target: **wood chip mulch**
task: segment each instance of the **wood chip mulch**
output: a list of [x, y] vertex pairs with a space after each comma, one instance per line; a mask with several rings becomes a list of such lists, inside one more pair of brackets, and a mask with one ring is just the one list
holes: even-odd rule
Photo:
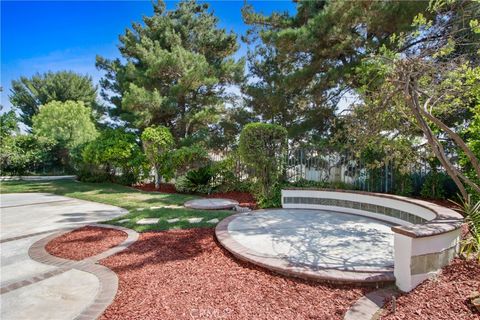
[[387, 303], [382, 320], [388, 320], [413, 319], [418, 320], [441, 320], [480, 319], [480, 314], [469, 304], [468, 299], [472, 292], [476, 291], [480, 291], [480, 264], [475, 260], [467, 260], [455, 259], [450, 265], [444, 268], [440, 276], [435, 280], [428, 280], [421, 284], [411, 292], [400, 297], [396, 300], [396, 312], [392, 313], [392, 303]]
[[253, 195], [247, 192], [229, 191], [231, 192], [215, 193], [205, 196], [208, 198], [223, 198], [230, 199], [238, 201], [240, 206], [245, 207], [247, 207], [251, 209], [255, 209], [257, 208], [257, 204]]
[[189, 229], [142, 233], [138, 241], [124, 251], [105, 259], [101, 263], [116, 272], [119, 278], [119, 289], [114, 301], [103, 314], [102, 319], [242, 319], [342, 319], [347, 309], [360, 297], [371, 290], [366, 288], [336, 287], [278, 276], [258, 267], [238, 261], [216, 243], [213, 229]]
[[46, 244], [46, 251], [52, 255], [62, 258], [78, 261], [101, 253], [111, 248], [116, 246], [125, 240], [129, 236], [125, 232], [118, 230], [106, 228], [90, 226], [86, 226], [72, 231], [55, 238]]
[[[257, 204], [255, 199], [251, 193], [247, 192], [229, 191], [231, 192], [224, 192], [214, 193], [207, 195], [200, 194], [200, 196], [211, 198], [225, 198], [234, 200], [238, 201], [240, 206], [245, 207], [252, 209], [257, 209]], [[174, 193], [178, 193], [175, 188], [174, 184], [165, 183], [161, 183], [159, 189], [156, 189], [154, 183], [150, 183], [146, 184], [138, 184], [133, 187], [139, 190], [149, 192]]]

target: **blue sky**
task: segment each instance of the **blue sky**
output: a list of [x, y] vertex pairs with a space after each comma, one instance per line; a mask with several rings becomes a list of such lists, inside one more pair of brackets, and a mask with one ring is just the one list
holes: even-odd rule
[[[79, 73], [91, 75], [96, 83], [102, 74], [94, 68], [96, 54], [109, 58], [120, 56], [117, 49], [119, 35], [134, 22], [140, 22], [143, 15], [153, 15], [151, 1], [0, 1], [1, 10], [1, 85], [4, 90], [1, 94], [1, 103], [6, 111], [11, 107], [8, 98], [11, 81], [22, 76], [29, 76], [38, 72], [65, 70], [72, 70]], [[240, 10], [245, 2], [241, 1], [208, 1], [215, 13], [219, 18], [221, 27], [243, 34], [248, 28], [242, 21]], [[295, 4], [289, 0], [282, 1], [249, 1], [258, 12], [269, 13], [273, 11], [295, 11]], [[175, 7], [175, 1], [166, 1], [168, 9]], [[243, 43], [238, 55], [244, 54], [247, 48]]]

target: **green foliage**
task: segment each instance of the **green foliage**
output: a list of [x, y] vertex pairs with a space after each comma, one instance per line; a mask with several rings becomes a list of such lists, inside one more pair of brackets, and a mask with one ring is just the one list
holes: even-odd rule
[[472, 200], [471, 194], [466, 200], [461, 199], [461, 203], [456, 203], [462, 210], [465, 218], [465, 222], [467, 223], [469, 232], [469, 236], [462, 240], [460, 252], [467, 257], [476, 256], [480, 263], [480, 201], [476, 201]]
[[169, 178], [172, 174], [172, 168], [170, 159], [172, 150], [174, 145], [174, 139], [169, 129], [163, 126], [158, 126], [156, 127], [149, 127], [144, 130], [141, 136], [142, 144], [143, 142], [144, 151], [150, 164], [155, 169], [155, 184], [157, 189], [159, 187], [160, 177], [163, 176]]
[[32, 128], [35, 135], [39, 137], [44, 137], [55, 141], [59, 146], [70, 150], [83, 144], [93, 140], [99, 135], [92, 120], [92, 116], [91, 109], [85, 106], [83, 102], [68, 101], [64, 102], [53, 101], [43, 106], [38, 114], [32, 117], [33, 124]]
[[255, 12], [253, 6], [246, 5], [243, 10], [244, 21], [253, 26], [253, 43], [258, 37], [263, 41], [250, 61], [251, 71], [259, 80], [246, 88], [246, 93], [251, 98], [254, 109], [268, 119], [272, 119], [288, 128], [291, 135], [311, 129], [318, 134], [327, 133], [334, 110], [342, 97], [342, 93], [356, 87], [356, 82], [351, 80], [355, 75], [355, 69], [363, 57], [376, 54], [383, 45], [391, 47], [390, 35], [414, 29], [411, 25], [414, 15], [427, 11], [428, 1], [376, 1], [364, 2], [360, 5], [354, 1], [297, 1], [297, 10], [295, 14], [273, 12], [269, 17]]
[[54, 158], [55, 142], [43, 137], [37, 137], [30, 134], [26, 135], [9, 136], [2, 138], [1, 142], [0, 167], [0, 173], [3, 175], [24, 175], [31, 172], [34, 172], [36, 168], [46, 165], [48, 163], [58, 163], [58, 160]]
[[260, 123], [252, 123], [245, 126], [241, 133], [239, 145], [239, 154], [246, 165], [253, 169], [255, 178], [258, 185], [258, 195], [266, 198], [270, 197], [270, 189], [279, 179], [282, 170], [287, 144], [287, 130], [281, 126], [272, 124]]
[[[16, 115], [14, 109], [9, 111], [1, 114], [0, 117], [0, 139], [4, 139], [3, 138], [19, 132], [18, 121], [18, 119]], [[0, 106], [0, 112], [2, 108]]]
[[176, 138], [185, 138], [215, 120], [216, 107], [223, 102], [226, 86], [242, 81], [244, 60], [237, 61], [232, 57], [238, 48], [235, 34], [227, 32], [218, 26], [219, 21], [208, 8], [208, 4], [198, 4], [194, 1], [180, 1], [173, 10], [166, 10], [164, 1], [153, 4], [153, 16], [143, 18], [143, 23], [136, 23], [120, 37], [120, 52], [126, 63], [119, 59], [107, 60], [97, 56], [97, 67], [107, 72], [102, 81], [103, 92], [115, 106], [111, 111], [111, 116], [120, 118], [140, 129], [156, 125], [165, 125], [169, 127]]
[[67, 101], [82, 101], [86, 107], [97, 108], [96, 99], [96, 88], [93, 84], [91, 77], [82, 75], [69, 71], [61, 71], [59, 72], [49, 72], [42, 74], [36, 74], [30, 78], [22, 77], [18, 80], [12, 81], [12, 93], [10, 97], [11, 104], [21, 111], [20, 119], [26, 126], [31, 127], [33, 123], [32, 117], [37, 114], [42, 106], [54, 101], [66, 102]]
[[134, 134], [125, 132], [120, 129], [105, 129], [97, 139], [86, 144], [81, 153], [81, 162], [78, 175], [80, 181], [93, 182], [101, 182], [110, 181], [128, 185], [134, 184], [144, 177], [147, 171], [146, 160], [137, 142]]
[[445, 186], [449, 176], [442, 172], [432, 171], [427, 174], [425, 179], [420, 193], [423, 198], [432, 199], [446, 199], [446, 194]]
[[214, 179], [212, 168], [211, 166], [206, 166], [197, 169], [188, 171], [186, 175], [180, 177], [176, 180], [175, 187], [178, 192], [187, 193], [196, 193], [211, 194], [213, 187], [213, 177]]
[[205, 166], [210, 162], [207, 151], [199, 145], [195, 145], [188, 147], [184, 146], [176, 150], [172, 153], [171, 162], [172, 166], [176, 171], [177, 175], [184, 175], [187, 171]]

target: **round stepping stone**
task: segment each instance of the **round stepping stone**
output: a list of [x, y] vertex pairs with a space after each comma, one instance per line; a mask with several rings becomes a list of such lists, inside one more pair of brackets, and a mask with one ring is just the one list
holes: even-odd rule
[[119, 220], [118, 223], [124, 223], [130, 221], [130, 219], [121, 219], [123, 220]]
[[237, 201], [229, 199], [213, 198], [208, 198], [204, 199], [197, 199], [188, 201], [183, 204], [187, 208], [196, 209], [211, 210], [231, 209], [240, 204]]
[[204, 219], [202, 218], [191, 218], [186, 220], [190, 223], [198, 223], [202, 221]]
[[180, 219], [178, 218], [175, 218], [171, 219], [167, 219], [167, 222], [170, 223], [174, 223], [180, 221]]
[[213, 223], [211, 224], [215, 223], [218, 223], [219, 221], [219, 219], [215, 218], [214, 219], [208, 220], [207, 223]]
[[136, 222], [137, 224], [142, 225], [157, 224], [160, 219], [158, 218], [144, 218]]

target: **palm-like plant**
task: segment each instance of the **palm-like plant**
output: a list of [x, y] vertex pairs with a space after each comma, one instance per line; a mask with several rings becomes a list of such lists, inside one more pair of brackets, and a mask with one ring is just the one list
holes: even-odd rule
[[480, 201], [474, 202], [471, 198], [470, 194], [466, 200], [462, 199], [459, 203], [453, 202], [460, 207], [462, 211], [465, 218], [465, 222], [467, 223], [469, 232], [470, 235], [465, 239], [462, 242], [460, 250], [460, 253], [467, 257], [476, 256], [480, 263]]

